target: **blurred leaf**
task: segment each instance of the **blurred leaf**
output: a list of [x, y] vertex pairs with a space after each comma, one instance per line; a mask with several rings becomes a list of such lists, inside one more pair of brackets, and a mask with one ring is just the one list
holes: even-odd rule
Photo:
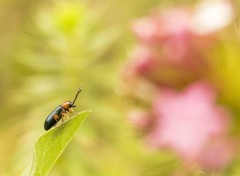
[[53, 166], [70, 141], [77, 130], [86, 118], [89, 113], [89, 111], [82, 111], [76, 115], [68, 121], [62, 125], [59, 126], [48, 131], [39, 138], [34, 145], [34, 155], [31, 169], [29, 175], [30, 176], [35, 175], [33, 176], [40, 175], [38, 176], [46, 175], [50, 170]]

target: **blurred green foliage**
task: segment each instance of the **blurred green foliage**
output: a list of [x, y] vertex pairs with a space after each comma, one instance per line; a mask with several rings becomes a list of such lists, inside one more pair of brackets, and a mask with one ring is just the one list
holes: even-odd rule
[[[2, 101], [1, 106], [0, 127], [0, 175], [19, 175], [32, 159], [32, 146], [37, 137], [44, 133], [43, 124], [46, 117], [55, 107], [67, 100], [72, 100], [79, 84], [83, 84], [82, 91], [76, 103], [76, 112], [86, 109], [92, 109], [91, 114], [79, 132], [59, 159], [50, 174], [55, 176], [76, 175], [120, 176], [124, 175], [139, 176], [147, 176], [169, 175], [182, 165], [173, 154], [165, 152], [156, 152], [145, 148], [126, 119], [126, 115], [129, 104], [128, 100], [120, 96], [117, 87], [120, 81], [120, 70], [134, 41], [129, 29], [131, 22], [134, 18], [147, 14], [153, 8], [183, 2], [177, 1], [164, 1], [160, 2], [156, 0], [130, 1], [125, 0], [85, 1], [72, 0], [68, 1], [60, 1], [2, 0], [0, 4], [0, 19], [1, 23], [0, 32], [0, 54], [1, 58], [0, 71], [0, 97]], [[226, 98], [230, 103], [233, 96], [239, 101], [239, 95], [235, 97], [235, 92], [239, 92], [239, 81], [235, 82], [232, 78], [238, 72], [225, 72], [225, 67], [219, 66], [219, 80], [214, 80], [225, 86], [231, 86], [235, 90], [233, 95], [226, 94]], [[238, 64], [224, 65], [238, 69], [239, 61], [235, 60]], [[237, 51], [237, 47], [230, 52], [229, 57], [239, 56], [238, 51], [235, 56], [230, 55]], [[239, 173], [239, 169], [235, 166], [232, 173]], [[224, 85], [226, 80], [232, 81], [230, 85]], [[191, 175], [202, 175], [201, 171]], [[231, 47], [235, 45], [236, 41], [232, 40]], [[191, 3], [195, 1], [184, 1], [184, 3]]]
[[[126, 58], [127, 52], [132, 40], [129, 31], [130, 19], [148, 11], [148, 7], [156, 5], [157, 1], [130, 2], [126, 1], [104, 1], [100, 2], [90, 1], [86, 2], [76, 1], [20, 1], [12, 1], [1, 1], [1, 54], [2, 62], [0, 69], [1, 92], [0, 97], [4, 102], [1, 107], [1, 139], [0, 154], [1, 158], [0, 165], [0, 175], [19, 175], [25, 168], [32, 158], [32, 146], [37, 137], [44, 132], [43, 123], [48, 114], [58, 105], [64, 101], [72, 99], [79, 84], [83, 84], [83, 90], [77, 103], [76, 112], [85, 109], [92, 109], [91, 115], [87, 122], [81, 130], [81, 134], [70, 145], [60, 158], [50, 175], [98, 175], [138, 175], [142, 172], [148, 172], [141, 165], [149, 165], [149, 167], [159, 167], [146, 152], [147, 160], [141, 160], [141, 164], [137, 163], [140, 158], [138, 146], [124, 116], [126, 104], [124, 99], [116, 95], [115, 89], [119, 81], [119, 72], [123, 59]], [[164, 159], [158, 162], [164, 163]]]

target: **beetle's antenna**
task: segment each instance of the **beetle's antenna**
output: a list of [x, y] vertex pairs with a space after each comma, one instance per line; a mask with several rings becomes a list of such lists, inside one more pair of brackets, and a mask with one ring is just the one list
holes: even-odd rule
[[73, 105], [74, 104], [79, 94], [82, 90], [81, 89], [81, 85], [80, 85], [77, 92], [73, 101]]

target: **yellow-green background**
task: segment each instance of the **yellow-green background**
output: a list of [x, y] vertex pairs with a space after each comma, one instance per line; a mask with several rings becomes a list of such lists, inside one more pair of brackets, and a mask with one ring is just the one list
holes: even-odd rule
[[[189, 4], [196, 1], [172, 1], [143, 0], [139, 1], [119, 0], [85, 1], [69, 0], [64, 1], [2, 0], [0, 4], [0, 98], [0, 175], [20, 175], [32, 160], [32, 145], [39, 136], [44, 133], [43, 124], [46, 117], [56, 106], [67, 100], [72, 100], [79, 85], [83, 83], [83, 92], [78, 96], [76, 112], [91, 108], [92, 112], [70, 144], [56, 163], [50, 174], [56, 176], [94, 176], [151, 176], [170, 175], [180, 167], [184, 167], [176, 157], [164, 151], [154, 151], [143, 145], [141, 139], [129, 123], [126, 115], [133, 104], [128, 98], [120, 95], [119, 86], [121, 79], [121, 70], [134, 44], [134, 38], [130, 30], [131, 24], [134, 19], [149, 14], [153, 8], [165, 8], [171, 5], [180, 5]], [[232, 25], [219, 44], [222, 50], [215, 53], [223, 60], [217, 66], [213, 73], [217, 75], [215, 81], [219, 83], [225, 91], [221, 101], [230, 107], [235, 115], [233, 133], [239, 130], [238, 118], [240, 102], [240, 89], [239, 68], [240, 64], [239, 39], [232, 35], [238, 35], [233, 33], [236, 28]], [[237, 158], [226, 173], [233, 174], [240, 173], [239, 162]], [[195, 176], [204, 173], [196, 171]]]

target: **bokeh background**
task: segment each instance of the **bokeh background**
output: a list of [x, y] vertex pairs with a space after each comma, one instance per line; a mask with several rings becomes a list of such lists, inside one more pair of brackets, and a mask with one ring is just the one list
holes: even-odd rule
[[36, 1], [26, 0], [1, 0], [0, 5], [0, 96], [1, 100], [0, 113], [0, 175], [21, 175], [32, 159], [32, 147], [37, 138], [44, 133], [43, 124], [46, 117], [56, 106], [67, 100], [72, 100], [79, 85], [83, 84], [75, 111], [91, 109], [91, 114], [53, 168], [49, 175], [60, 176], [70, 175], [99, 176], [127, 176], [208, 175], [213, 176], [240, 175], [239, 139], [240, 139], [240, 36], [239, 1], [217, 0], [208, 1], [180, 0], [161, 1], [153, 0], [132, 1], [122, 0], [104, 0], [100, 1], [88, 0], [63, 0], [59, 1], [51, 0]]

